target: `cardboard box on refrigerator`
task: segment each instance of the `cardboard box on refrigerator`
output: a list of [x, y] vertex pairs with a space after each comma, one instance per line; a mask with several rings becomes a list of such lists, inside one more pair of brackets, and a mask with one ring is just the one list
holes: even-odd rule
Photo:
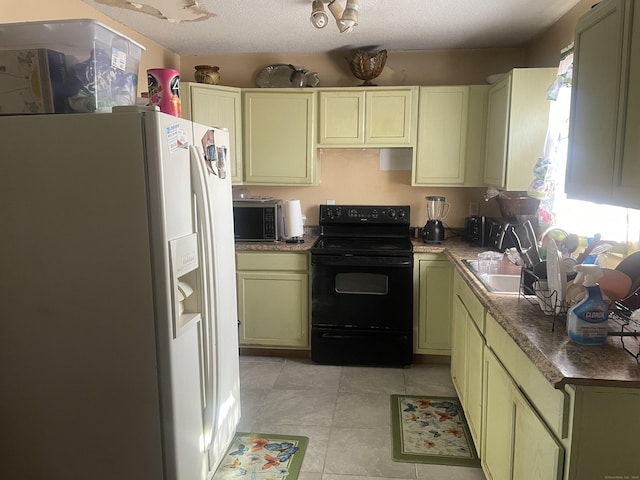
[[0, 50], [0, 114], [47, 113], [64, 113], [68, 111], [65, 90], [66, 78], [67, 74], [64, 54], [53, 50], [40, 48], [37, 49]]

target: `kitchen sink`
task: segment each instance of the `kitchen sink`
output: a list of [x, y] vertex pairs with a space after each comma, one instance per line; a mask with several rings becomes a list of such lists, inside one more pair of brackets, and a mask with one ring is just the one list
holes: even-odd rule
[[495, 273], [478, 272], [478, 260], [462, 260], [469, 269], [490, 293], [516, 295], [520, 293], [520, 275], [511, 273], [502, 273], [499, 268]]

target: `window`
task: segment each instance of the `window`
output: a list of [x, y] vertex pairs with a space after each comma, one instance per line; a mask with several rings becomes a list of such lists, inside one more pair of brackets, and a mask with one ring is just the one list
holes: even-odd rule
[[532, 183], [529, 194], [541, 198], [539, 214], [542, 224], [555, 225], [569, 232], [588, 238], [599, 232], [603, 239], [626, 243], [633, 246], [634, 251], [640, 247], [640, 210], [629, 209], [625, 208], [567, 199], [564, 190], [565, 174], [567, 155], [571, 92], [571, 84], [573, 61], [573, 47], [568, 47], [562, 54], [557, 79], [549, 89], [550, 109], [549, 125], [545, 147], [545, 154], [536, 167], [536, 180]]

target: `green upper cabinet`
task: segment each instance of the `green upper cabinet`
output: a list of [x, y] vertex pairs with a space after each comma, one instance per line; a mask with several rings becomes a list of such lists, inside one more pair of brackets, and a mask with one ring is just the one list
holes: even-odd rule
[[229, 131], [230, 143], [230, 154], [229, 158], [231, 177], [233, 184], [242, 183], [242, 149], [241, 92], [240, 88], [224, 87], [195, 83], [182, 83], [181, 88], [182, 114], [184, 118], [191, 120], [195, 122], [216, 127], [225, 128]]
[[291, 89], [258, 90], [248, 89], [243, 91], [244, 174], [245, 184], [278, 185], [314, 185], [316, 181], [316, 146], [315, 137], [316, 115], [316, 92], [311, 90]]
[[467, 127], [466, 146], [466, 157], [464, 182], [463, 186], [472, 187], [480, 187], [485, 186], [483, 179], [484, 171], [484, 163], [487, 115], [487, 102], [490, 85], [470, 85], [469, 90], [468, 121]]
[[440, 184], [460, 185], [464, 183], [466, 146], [466, 138], [468, 122], [468, 112], [469, 86], [444, 86], [442, 87], [420, 87], [419, 103], [417, 154], [415, 163], [413, 184], [418, 185]]
[[557, 75], [557, 68], [527, 68], [512, 70], [490, 88], [488, 94], [484, 175], [484, 183], [508, 190], [526, 191], [534, 178], [533, 170], [537, 161], [543, 154], [549, 116], [549, 102], [547, 98], [547, 91]]
[[365, 90], [358, 88], [319, 90], [319, 119], [318, 147], [409, 147], [415, 144], [418, 93], [416, 87], [373, 87]]
[[325, 145], [338, 146], [351, 146], [355, 145], [362, 146], [364, 142], [364, 126], [365, 92], [361, 90], [335, 91], [325, 91], [321, 90], [318, 95], [320, 104], [319, 111], [319, 136], [318, 140], [319, 146]]
[[418, 119], [417, 153], [414, 157], [412, 181], [412, 185], [475, 186], [483, 186], [482, 177], [486, 108], [488, 86], [442, 86], [438, 87], [420, 87]]
[[640, 10], [633, 0], [609, 0], [602, 2], [580, 19], [576, 27], [571, 116], [566, 184], [567, 195], [572, 198], [640, 209], [640, 138], [637, 133], [640, 120]]

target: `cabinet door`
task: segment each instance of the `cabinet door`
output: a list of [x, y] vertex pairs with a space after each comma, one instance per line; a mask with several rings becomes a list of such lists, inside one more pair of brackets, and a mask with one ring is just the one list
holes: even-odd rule
[[192, 83], [185, 83], [181, 88], [183, 116], [195, 122], [216, 127], [225, 128], [229, 131], [230, 152], [229, 157], [231, 177], [233, 184], [242, 183], [242, 165], [241, 94], [239, 89]]
[[392, 90], [370, 91], [366, 92], [365, 121], [365, 144], [372, 146], [412, 146], [414, 141], [417, 113], [417, 94], [413, 94], [415, 89], [404, 89], [402, 90]]
[[296, 273], [252, 271], [238, 271], [237, 276], [238, 304], [238, 312], [240, 320], [239, 343], [246, 346], [292, 347], [299, 348], [308, 348], [309, 298], [308, 274]]
[[463, 186], [476, 187], [480, 187], [484, 186], [483, 177], [487, 115], [487, 101], [490, 85], [471, 85], [469, 90], [466, 148], [464, 182]]
[[630, 10], [628, 14], [632, 22], [632, 29], [630, 41], [628, 76], [626, 84], [626, 93], [621, 96], [620, 106], [626, 114], [624, 118], [624, 144], [619, 165], [615, 172], [616, 183], [613, 193], [613, 204], [631, 208], [640, 209], [640, 135], [638, 135], [638, 127], [640, 123], [640, 6], [632, 2], [627, 2]]
[[462, 185], [465, 180], [466, 148], [469, 93], [469, 87], [461, 86], [457, 87], [421, 87], [419, 95], [417, 149], [416, 164], [414, 170], [414, 185]]
[[482, 445], [481, 438], [482, 416], [483, 388], [483, 368], [484, 346], [484, 339], [474, 323], [469, 316], [467, 324], [467, 353], [466, 357], [467, 367], [466, 382], [467, 380], [465, 412], [470, 430], [480, 456], [482, 456]]
[[513, 449], [514, 453], [513, 460], [513, 480], [562, 480], [564, 450], [559, 444], [519, 391], [514, 388], [513, 396], [515, 408]]
[[562, 480], [563, 473], [564, 450], [513, 382], [509, 375], [489, 348], [485, 346], [484, 357], [484, 382], [485, 386], [484, 407], [482, 463], [488, 478], [492, 480]]
[[544, 148], [549, 122], [550, 101], [548, 99], [548, 90], [557, 76], [558, 68], [521, 68], [512, 70], [512, 79], [508, 131], [506, 171], [506, 190], [527, 191], [534, 178], [534, 168], [538, 159], [544, 155]]
[[466, 412], [467, 358], [467, 326], [469, 322], [467, 311], [459, 297], [456, 294], [453, 299], [452, 317], [451, 362], [451, 369], [452, 381], [462, 404]]
[[567, 170], [565, 189], [569, 197], [597, 202], [610, 203], [613, 185], [614, 165], [621, 152], [616, 152], [616, 144], [618, 140], [618, 116], [620, 93], [620, 80], [623, 74], [623, 49], [625, 41], [624, 12], [627, 2], [604, 2], [582, 19], [576, 27], [571, 116]]
[[365, 91], [319, 91], [320, 114], [318, 143], [321, 145], [356, 146], [364, 144], [364, 131]]
[[244, 91], [243, 96], [244, 128], [244, 175], [246, 184], [278, 185], [311, 185], [315, 183], [316, 166], [315, 119], [315, 92], [304, 92], [292, 91], [284, 92]]
[[535, 177], [533, 171], [538, 158], [543, 156], [549, 117], [549, 101], [547, 97], [547, 91], [557, 75], [557, 68], [520, 68], [514, 70], [490, 88], [488, 102], [487, 131], [485, 151], [485, 170], [484, 179], [485, 183], [510, 190], [526, 191]]
[[451, 351], [451, 317], [453, 281], [453, 267], [448, 260], [417, 260], [418, 274], [418, 293], [416, 297], [418, 301], [418, 310], [417, 333], [414, 340], [416, 344], [414, 349], [415, 353], [419, 353], [449, 355]]
[[507, 75], [502, 79], [490, 88], [488, 95], [485, 155], [484, 179], [485, 184], [500, 187], [505, 187], [506, 181], [507, 144], [508, 136], [511, 89], [511, 75]]
[[484, 411], [482, 433], [482, 461], [483, 469], [490, 480], [512, 480], [513, 440], [513, 428], [515, 411], [511, 381], [507, 373], [489, 349], [485, 346], [484, 357]]

